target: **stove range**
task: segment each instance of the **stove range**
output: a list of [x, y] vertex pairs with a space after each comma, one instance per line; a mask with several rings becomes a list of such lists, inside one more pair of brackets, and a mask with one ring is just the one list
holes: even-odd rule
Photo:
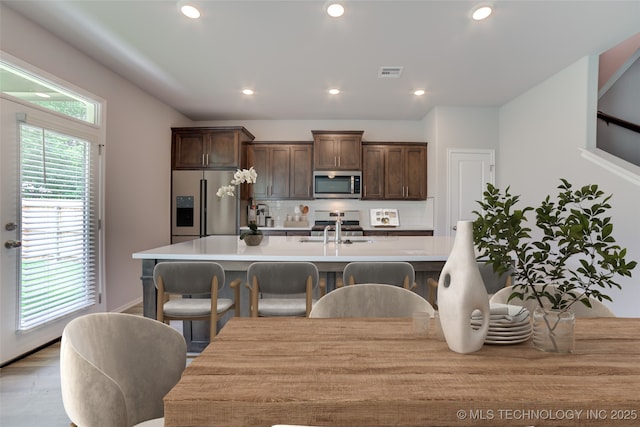
[[[339, 211], [319, 210], [315, 210], [315, 222], [311, 229], [311, 236], [322, 236], [325, 228], [328, 224], [332, 230], [335, 230], [335, 225], [338, 217], [340, 217], [342, 223], [341, 228], [343, 236], [363, 236], [363, 229], [360, 225], [360, 211], [354, 210]], [[330, 234], [335, 234], [331, 230]]]

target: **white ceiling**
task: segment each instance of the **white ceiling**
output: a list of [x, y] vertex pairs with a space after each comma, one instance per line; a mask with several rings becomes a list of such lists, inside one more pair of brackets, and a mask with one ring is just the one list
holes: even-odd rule
[[[458, 0], [428, 1], [346, 0], [346, 15], [334, 20], [323, 13], [324, 0], [250, 1], [196, 0], [204, 16], [194, 21], [179, 14], [176, 0], [64, 1], [1, 1], [194, 120], [283, 120], [288, 119], [347, 120], [421, 120], [433, 106], [500, 106], [586, 55], [598, 54], [640, 30], [640, 0], [615, 1], [611, 0], [549, 1], [494, 0], [495, 13], [484, 22], [472, 22], [469, 17], [472, 7], [479, 2]], [[380, 66], [404, 66], [400, 79], [378, 79]], [[333, 97], [326, 91], [331, 87], [339, 87], [343, 93]], [[426, 95], [418, 98], [411, 93], [418, 88], [426, 89]], [[256, 92], [250, 97], [240, 94], [245, 86]]]

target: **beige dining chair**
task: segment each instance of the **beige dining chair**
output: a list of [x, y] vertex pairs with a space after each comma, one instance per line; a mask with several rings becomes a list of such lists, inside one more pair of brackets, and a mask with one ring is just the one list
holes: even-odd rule
[[235, 291], [234, 300], [227, 298], [221, 298], [219, 295], [225, 284], [225, 273], [223, 268], [220, 264], [213, 262], [161, 262], [155, 266], [153, 274], [154, 280], [157, 290], [157, 320], [167, 323], [172, 320], [184, 320], [188, 321], [201, 320], [210, 320], [210, 336], [211, 340], [217, 333], [217, 323], [230, 309], [235, 309], [235, 316], [240, 316], [240, 287], [241, 279], [236, 279], [230, 283], [230, 287]]
[[[415, 272], [413, 266], [407, 262], [351, 262], [345, 266], [342, 277], [342, 281], [345, 285], [379, 283], [380, 284], [388, 284], [402, 287], [413, 290], [416, 286], [415, 279]], [[337, 287], [341, 287], [342, 283], [338, 281]]]
[[163, 398], [179, 380], [186, 365], [186, 344], [183, 336], [173, 328], [150, 318], [122, 313], [98, 313], [83, 316], [70, 321], [63, 330], [60, 352], [61, 391], [64, 409], [73, 424], [80, 427], [147, 426], [162, 426], [164, 411]]
[[429, 312], [432, 318], [435, 311], [428, 301], [416, 293], [402, 287], [385, 284], [360, 284], [362, 285], [346, 286], [335, 289], [319, 299], [312, 309], [309, 317], [316, 318], [365, 318], [370, 317], [387, 318], [412, 317], [414, 312]]
[[247, 279], [246, 286], [250, 292], [250, 312], [252, 317], [291, 316], [308, 316], [314, 303], [314, 292], [319, 283], [319, 273], [315, 264], [308, 262], [258, 262], [250, 265], [247, 271]]
[[[586, 318], [597, 317], [616, 317], [614, 313], [603, 303], [593, 298], [589, 298], [589, 301], [592, 307], [590, 308], [579, 302], [574, 303], [571, 307], [576, 317]], [[490, 303], [498, 303], [518, 305], [526, 307], [532, 314], [538, 304], [537, 299], [529, 299], [524, 301], [516, 296], [514, 299], [508, 300], [514, 290], [511, 286], [500, 290], [493, 295], [490, 299]], [[530, 290], [526, 289], [526, 295], [531, 294]], [[542, 285], [538, 285], [536, 289], [541, 289]]]

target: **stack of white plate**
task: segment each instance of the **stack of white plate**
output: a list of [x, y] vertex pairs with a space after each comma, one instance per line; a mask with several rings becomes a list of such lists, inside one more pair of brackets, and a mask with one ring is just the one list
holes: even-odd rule
[[[531, 334], [532, 330], [529, 311], [524, 307], [513, 305], [494, 303], [490, 303], [491, 312], [488, 333], [484, 343], [491, 344], [506, 345], [520, 343], [528, 340]], [[480, 327], [482, 324], [482, 315], [477, 311], [472, 315], [471, 324], [472, 327]]]

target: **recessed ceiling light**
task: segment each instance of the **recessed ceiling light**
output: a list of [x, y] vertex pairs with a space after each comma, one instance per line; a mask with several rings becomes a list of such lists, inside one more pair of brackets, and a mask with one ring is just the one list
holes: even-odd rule
[[196, 19], [200, 17], [201, 15], [200, 11], [198, 9], [194, 4], [190, 3], [179, 2], [181, 3], [179, 3], [180, 10], [185, 16], [192, 19]]
[[337, 2], [333, 2], [329, 1], [326, 8], [326, 13], [330, 16], [335, 18], [340, 17], [343, 15], [345, 10], [343, 5], [341, 3]]
[[39, 97], [46, 98], [50, 98], [50, 95], [40, 92], [36, 92], [35, 95], [37, 95]]
[[474, 9], [472, 13], [472, 19], [476, 20], [477, 21], [483, 20], [489, 17], [492, 13], [492, 7], [487, 5], [483, 5]]
[[414, 95], [419, 96], [421, 96], [425, 94], [425, 91], [421, 89], [414, 91]]
[[244, 89], [242, 92], [243, 94], [248, 95], [253, 95], [254, 93], [254, 91], [250, 89]]
[[333, 88], [335, 89], [330, 89], [329, 92], [330, 94], [335, 95], [339, 94], [341, 90]]

